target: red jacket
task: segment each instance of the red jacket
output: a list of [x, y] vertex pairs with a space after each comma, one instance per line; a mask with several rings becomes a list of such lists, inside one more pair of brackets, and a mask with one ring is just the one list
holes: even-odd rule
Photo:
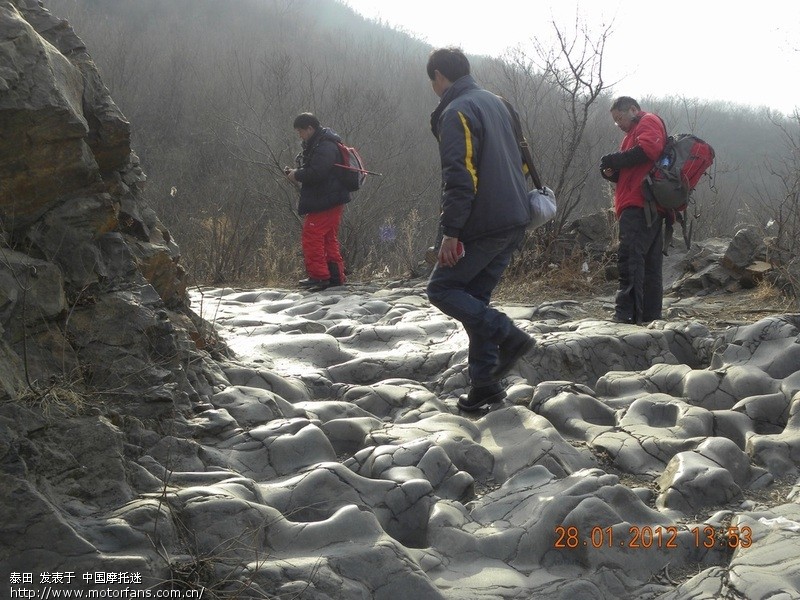
[[630, 207], [644, 207], [644, 198], [642, 190], [642, 183], [656, 160], [663, 151], [666, 142], [667, 134], [662, 120], [654, 114], [643, 111], [639, 113], [640, 119], [626, 135], [621, 142], [620, 151], [625, 151], [639, 145], [651, 161], [631, 167], [620, 169], [615, 191], [614, 202], [615, 213], [618, 219], [624, 209]]

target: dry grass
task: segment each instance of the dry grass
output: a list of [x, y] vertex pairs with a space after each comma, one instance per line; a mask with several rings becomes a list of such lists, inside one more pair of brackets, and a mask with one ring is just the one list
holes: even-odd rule
[[559, 264], [552, 263], [541, 265], [535, 265], [528, 269], [512, 265], [503, 278], [495, 293], [495, 299], [504, 302], [522, 302], [529, 304], [555, 300], [572, 299], [578, 300], [595, 298], [612, 294], [618, 282], [606, 280], [606, 263], [587, 258], [582, 252], [577, 251]]
[[761, 281], [755, 288], [731, 292], [724, 292], [697, 299], [698, 311], [695, 317], [711, 326], [718, 327], [728, 326], [732, 324], [753, 323], [761, 319], [771, 316], [798, 312], [798, 308], [794, 300], [788, 297], [772, 284], [766, 281]]
[[794, 299], [789, 297], [783, 292], [777, 286], [766, 280], [761, 280], [751, 295], [751, 299], [755, 306], [768, 306], [778, 308], [783, 311], [789, 312], [797, 310], [797, 305]]
[[44, 418], [48, 420], [61, 419], [85, 414], [90, 405], [87, 393], [80, 385], [65, 380], [57, 380], [47, 387], [35, 387], [27, 389], [15, 400], [40, 412]]

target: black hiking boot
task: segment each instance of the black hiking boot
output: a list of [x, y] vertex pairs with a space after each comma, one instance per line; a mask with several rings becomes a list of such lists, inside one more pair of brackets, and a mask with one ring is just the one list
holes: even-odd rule
[[343, 285], [342, 278], [340, 274], [338, 264], [334, 262], [328, 262], [328, 266], [330, 274], [330, 286], [334, 287]]
[[306, 278], [298, 282], [299, 287], [313, 291], [319, 291], [328, 288], [331, 284], [329, 279], [324, 279]]
[[487, 386], [472, 387], [469, 393], [460, 395], [457, 404], [458, 408], [466, 412], [472, 412], [477, 410], [486, 405], [501, 402], [506, 396], [506, 392], [498, 382]]
[[513, 367], [517, 361], [535, 346], [535, 340], [526, 333], [516, 327], [512, 327], [512, 329], [508, 336], [499, 344], [499, 352], [498, 363], [491, 375], [497, 379], [504, 377]]

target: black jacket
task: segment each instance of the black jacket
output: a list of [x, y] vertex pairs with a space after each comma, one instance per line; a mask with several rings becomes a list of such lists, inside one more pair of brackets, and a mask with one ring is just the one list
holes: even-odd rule
[[341, 141], [340, 137], [328, 128], [321, 128], [310, 139], [303, 143], [303, 149], [300, 166], [295, 173], [295, 178], [302, 184], [298, 211], [300, 215], [324, 211], [339, 205], [350, 202], [351, 198], [349, 193], [344, 187], [337, 176], [335, 164], [342, 161], [340, 152], [336, 142]]
[[503, 101], [497, 96], [479, 86], [469, 74], [457, 80], [446, 91], [431, 118], [431, 127], [439, 142], [442, 171], [441, 225], [444, 234], [464, 241], [492, 235], [527, 225], [531, 219], [522, 156], [514, 131], [512, 118]]

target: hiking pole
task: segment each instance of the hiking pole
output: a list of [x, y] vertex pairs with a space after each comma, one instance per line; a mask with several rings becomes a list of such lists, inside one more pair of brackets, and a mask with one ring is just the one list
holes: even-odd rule
[[381, 176], [383, 174], [375, 172], [355, 167], [352, 167], [336, 163], [335, 162], [334, 166], [344, 169], [372, 175]]

